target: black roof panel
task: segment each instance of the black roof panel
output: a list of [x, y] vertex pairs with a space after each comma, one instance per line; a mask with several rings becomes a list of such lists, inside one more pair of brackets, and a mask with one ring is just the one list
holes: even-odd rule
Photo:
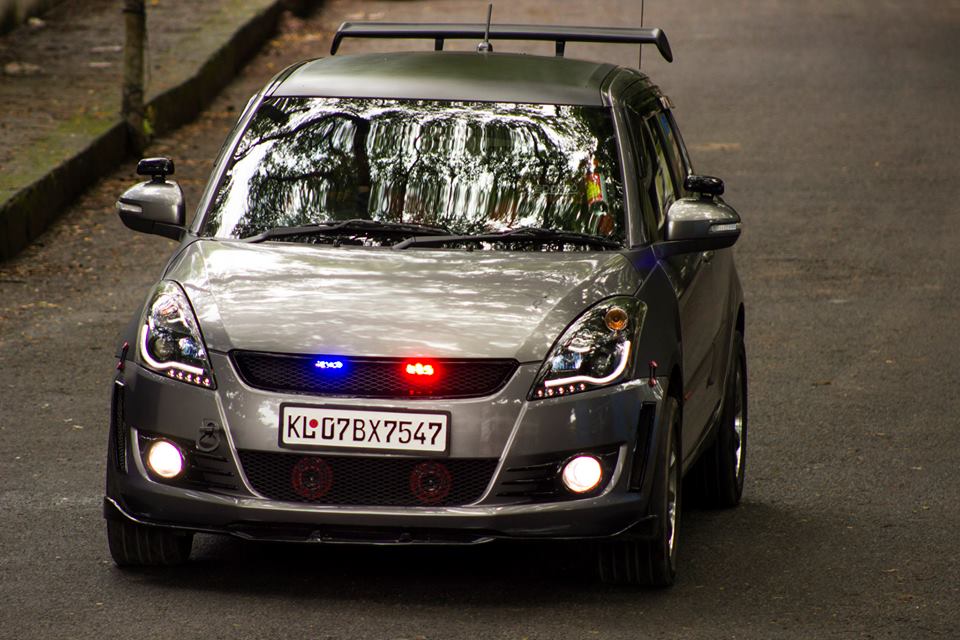
[[614, 69], [615, 65], [566, 58], [505, 53], [482, 53], [449, 51], [426, 51], [338, 56], [314, 60], [299, 67], [276, 88], [272, 95], [283, 96], [373, 97], [388, 98], [603, 105], [600, 87], [607, 75]]

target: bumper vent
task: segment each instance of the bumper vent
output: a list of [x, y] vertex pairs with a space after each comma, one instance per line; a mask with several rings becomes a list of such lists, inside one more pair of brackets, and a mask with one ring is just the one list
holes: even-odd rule
[[113, 389], [111, 408], [110, 449], [115, 467], [120, 472], [126, 472], [126, 448], [128, 428], [125, 422], [124, 399], [124, 388], [122, 384], [116, 383]]
[[430, 379], [414, 380], [405, 373], [406, 359], [345, 358], [338, 359], [342, 364], [338, 369], [319, 369], [317, 357], [245, 351], [234, 351], [230, 354], [235, 368], [245, 383], [259, 389], [276, 392], [378, 398], [464, 398], [490, 395], [501, 389], [512, 376], [518, 365], [515, 360], [430, 360], [436, 368], [436, 376]]
[[656, 413], [656, 405], [652, 403], [644, 403], [641, 408], [636, 446], [633, 453], [630, 474], [630, 491], [637, 492], [642, 490], [647, 456], [650, 446], [650, 441], [653, 436]]
[[458, 506], [473, 503], [482, 496], [497, 465], [497, 459], [455, 459], [304, 455], [296, 453], [259, 452], [240, 450], [239, 455], [243, 470], [255, 490], [269, 499], [329, 505], [385, 506]]

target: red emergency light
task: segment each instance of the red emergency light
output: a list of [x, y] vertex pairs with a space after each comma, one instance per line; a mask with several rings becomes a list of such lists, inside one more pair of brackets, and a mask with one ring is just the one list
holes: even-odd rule
[[405, 363], [404, 371], [407, 375], [414, 376], [433, 376], [437, 373], [433, 364], [417, 361], [415, 362], [409, 362]]

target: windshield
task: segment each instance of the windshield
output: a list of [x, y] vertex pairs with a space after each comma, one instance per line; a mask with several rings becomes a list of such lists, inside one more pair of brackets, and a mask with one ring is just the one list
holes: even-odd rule
[[[497, 233], [527, 226], [594, 235], [620, 242], [624, 237], [622, 179], [611, 114], [608, 108], [533, 104], [333, 98], [278, 98], [265, 101], [240, 140], [200, 230], [203, 236], [245, 238], [279, 228], [355, 219], [434, 226], [456, 234]], [[370, 233], [366, 244], [392, 244], [398, 241], [395, 233], [379, 238]], [[331, 242], [327, 235], [312, 235], [299, 241]]]

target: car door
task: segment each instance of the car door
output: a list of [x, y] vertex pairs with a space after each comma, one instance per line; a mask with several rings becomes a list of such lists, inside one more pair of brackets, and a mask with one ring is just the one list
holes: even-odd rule
[[[710, 317], [715, 313], [714, 296], [711, 290], [710, 255], [694, 253], [669, 257], [663, 260], [662, 265], [673, 286], [677, 297], [681, 322], [684, 383], [683, 427], [682, 440], [684, 459], [695, 450], [719, 398], [713, 376], [712, 345], [715, 332], [714, 319]], [[671, 155], [670, 145], [658, 121], [662, 111], [658, 108], [643, 115], [628, 103], [626, 111], [638, 153], [644, 159], [645, 173], [649, 178], [640, 199], [647, 201], [644, 207], [650, 234], [654, 242], [664, 239], [667, 212], [672, 204], [684, 195], [682, 182], [686, 175], [684, 164], [673, 162], [678, 159]]]
[[[700, 262], [698, 287], [703, 298], [696, 318], [689, 321], [697, 323], [705, 334], [706, 349], [702, 363], [703, 371], [702, 387], [704, 411], [704, 421], [696, 424], [705, 424], [719, 407], [723, 396], [722, 392], [731, 325], [728, 308], [733, 265], [732, 252], [727, 250], [693, 253], [687, 257]], [[655, 123], [668, 156], [672, 172], [684, 197], [697, 197], [697, 194], [686, 193], [683, 186], [684, 179], [693, 172], [680, 132], [670, 111], [664, 103], [664, 109], [657, 112], [651, 123]]]

